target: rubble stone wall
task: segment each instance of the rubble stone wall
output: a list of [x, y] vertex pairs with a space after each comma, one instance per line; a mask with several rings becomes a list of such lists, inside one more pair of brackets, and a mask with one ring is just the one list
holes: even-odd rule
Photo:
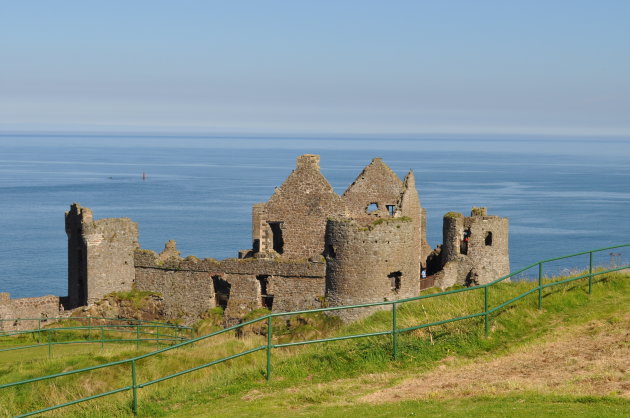
[[[327, 260], [326, 279], [326, 302], [331, 306], [337, 306], [395, 300], [419, 295], [420, 267], [418, 261], [418, 244], [414, 239], [416, 235], [413, 222], [408, 218], [394, 218], [379, 221], [370, 225], [364, 226], [352, 220], [329, 220], [326, 233], [326, 256]], [[336, 315], [347, 321], [357, 319], [374, 311], [377, 308], [362, 308], [354, 310], [334, 311]]]
[[0, 330], [5, 332], [37, 329], [39, 321], [35, 320], [31, 321], [6, 321], [6, 319], [15, 319], [19, 318], [30, 319], [42, 318], [41, 327], [51, 322], [45, 318], [58, 318], [63, 313], [60, 310], [60, 297], [51, 295], [39, 297], [12, 299], [9, 293], [0, 293]]

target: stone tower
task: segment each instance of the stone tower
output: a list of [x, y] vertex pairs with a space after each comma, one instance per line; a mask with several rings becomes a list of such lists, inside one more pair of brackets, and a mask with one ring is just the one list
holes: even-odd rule
[[134, 261], [134, 252], [138, 247], [138, 225], [127, 218], [113, 218], [94, 221], [91, 210], [74, 203], [65, 215], [66, 232], [68, 237], [68, 309], [89, 304], [99, 300], [110, 292], [131, 290], [135, 276]]
[[486, 208], [473, 208], [470, 217], [466, 217], [459, 213], [450, 212], [445, 215], [443, 221], [443, 243], [441, 251], [441, 262], [443, 270], [436, 276], [436, 284], [443, 288], [458, 284], [469, 286], [488, 283], [509, 273], [510, 269], [508, 247], [508, 219], [495, 216], [488, 216]]
[[[326, 229], [326, 301], [332, 306], [337, 306], [395, 300], [419, 295], [419, 283], [420, 269], [417, 233], [413, 219], [406, 217], [380, 219], [367, 224], [347, 219], [329, 220]], [[351, 321], [368, 315], [379, 308], [378, 307], [336, 311], [333, 313], [346, 321]]]

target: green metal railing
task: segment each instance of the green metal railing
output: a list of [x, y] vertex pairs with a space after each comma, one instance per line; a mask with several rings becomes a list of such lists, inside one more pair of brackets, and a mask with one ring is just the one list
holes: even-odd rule
[[[137, 415], [138, 407], [138, 390], [160, 382], [260, 351], [266, 351], [266, 380], [270, 379], [272, 371], [272, 350], [277, 348], [386, 335], [390, 335], [392, 339], [392, 356], [395, 360], [398, 356], [397, 335], [415, 330], [483, 316], [485, 336], [489, 333], [490, 315], [533, 293], [538, 292], [538, 308], [542, 309], [544, 289], [582, 279], [588, 279], [588, 294], [592, 292], [593, 277], [629, 268], [630, 265], [620, 266], [594, 271], [593, 254], [613, 249], [630, 246], [630, 244], [623, 244], [540, 261], [502, 277], [488, 284], [424, 295], [400, 300], [288, 312], [274, 313], [267, 315], [199, 337], [132, 358], [80, 369], [0, 385], [0, 389], [4, 389], [110, 367], [128, 364], [130, 368], [130, 385], [38, 410], [25, 413], [19, 417], [28, 416], [127, 391], [132, 391], [132, 412]], [[273, 318], [283, 317], [294, 315], [372, 307], [387, 306], [391, 306], [392, 318], [391, 330], [285, 343], [274, 344], [272, 334], [273, 330], [272, 323]], [[173, 373], [159, 378], [141, 383], [137, 382], [137, 361], [183, 347], [187, 347], [200, 341], [242, 328], [266, 320], [267, 336], [265, 344], [200, 365]], [[398, 328], [397, 317], [398, 306], [415, 301], [483, 289], [484, 297], [483, 311], [443, 320], [424, 323], [404, 328]], [[490, 289], [495, 285], [535, 267], [538, 267], [538, 284], [533, 288], [491, 308], [489, 302]], [[543, 283], [543, 266], [549, 262], [589, 254], [589, 268], [587, 273], [548, 283]]]
[[[182, 342], [192, 338], [192, 328], [183, 326], [154, 321], [148, 321], [132, 319], [89, 317], [74, 317], [70, 318], [33, 318], [0, 319], [3, 322], [9, 322], [15, 325], [20, 322], [38, 321], [38, 328], [30, 330], [0, 331], [0, 342], [11, 342], [12, 337], [26, 337], [38, 342], [36, 344], [16, 345], [5, 348], [0, 347], [0, 353], [4, 352], [44, 347], [48, 348], [48, 356], [52, 358], [52, 346], [57, 345], [80, 344], [100, 344], [102, 350], [106, 343], [135, 343], [138, 348], [141, 343], [154, 342], [158, 345], [165, 343]], [[43, 328], [41, 326], [42, 322], [63, 321], [63, 320], [84, 321], [88, 324], [84, 326], [74, 326]], [[78, 340], [64, 339], [64, 334], [76, 335], [77, 331], [85, 333], [88, 337]], [[112, 338], [105, 335], [118, 334], [132, 334], [135, 338]], [[98, 339], [91, 339], [93, 331], [97, 332]], [[124, 322], [121, 324], [108, 324], [103, 322]]]

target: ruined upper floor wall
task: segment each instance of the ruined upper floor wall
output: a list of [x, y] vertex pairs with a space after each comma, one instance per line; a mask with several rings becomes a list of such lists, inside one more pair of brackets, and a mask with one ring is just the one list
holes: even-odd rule
[[[381, 158], [374, 158], [369, 165], [365, 167], [359, 175], [343, 194], [342, 198], [348, 209], [348, 216], [357, 219], [368, 217], [386, 217], [390, 216], [390, 211], [387, 206], [392, 206], [398, 208], [400, 198], [403, 191], [403, 183], [397, 175], [383, 162]], [[373, 203], [376, 207], [370, 208]]]
[[259, 242], [260, 252], [269, 252], [274, 251], [286, 258], [307, 258], [320, 256], [323, 252], [325, 225], [327, 217], [343, 215], [347, 210], [340, 196], [336, 194], [319, 169], [319, 155], [303, 155], [297, 158], [297, 166], [282, 185], [276, 190], [268, 202], [262, 206], [258, 205], [254, 207], [253, 220], [254, 243]]

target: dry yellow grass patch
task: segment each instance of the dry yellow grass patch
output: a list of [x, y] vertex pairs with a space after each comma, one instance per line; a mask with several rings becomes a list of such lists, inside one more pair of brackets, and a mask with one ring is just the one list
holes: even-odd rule
[[592, 321], [585, 325], [570, 329], [558, 330], [551, 341], [543, 344], [526, 347], [499, 359], [460, 366], [448, 366], [452, 359], [445, 359], [444, 363], [435, 370], [420, 377], [408, 379], [397, 385], [361, 397], [360, 401], [370, 403], [396, 402], [407, 399], [442, 398], [502, 394], [517, 391], [549, 392], [578, 395], [615, 395], [630, 398], [630, 314], [626, 314], [622, 320], [614, 324], [603, 321]]

